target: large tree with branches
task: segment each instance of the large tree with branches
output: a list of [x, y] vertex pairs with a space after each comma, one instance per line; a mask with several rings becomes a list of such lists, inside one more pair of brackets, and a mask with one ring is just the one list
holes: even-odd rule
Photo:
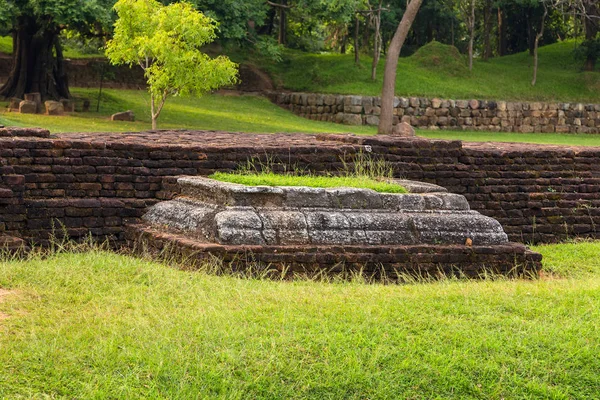
[[57, 99], [70, 97], [67, 77], [63, 67], [63, 55], [59, 37], [61, 31], [67, 29], [74, 30], [87, 35], [101, 35], [112, 22], [111, 8], [113, 0], [0, 0], [0, 18], [6, 25], [13, 39], [13, 63], [8, 79], [0, 89], [0, 97], [14, 97], [23, 98], [25, 93], [40, 92], [42, 99]]

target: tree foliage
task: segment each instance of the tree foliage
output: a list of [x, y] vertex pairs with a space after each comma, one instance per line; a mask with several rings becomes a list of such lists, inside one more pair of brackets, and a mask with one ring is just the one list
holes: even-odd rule
[[99, 35], [111, 25], [112, 17], [111, 7], [114, 0], [0, 0], [0, 22], [4, 23], [5, 29], [0, 29], [0, 33], [13, 35], [13, 57], [12, 68], [8, 79], [0, 89], [0, 96], [22, 98], [25, 93], [40, 92], [42, 99], [68, 97], [70, 96], [65, 72], [62, 63], [62, 50], [59, 37], [61, 31], [68, 30], [88, 36]]
[[92, 32], [102, 27], [109, 27], [112, 22], [112, 16], [111, 7], [114, 2], [113, 0], [88, 0], [84, 1], [78, 0], [0, 0], [0, 5], [3, 5], [0, 10], [0, 17], [7, 21], [11, 21], [13, 27], [23, 18], [29, 18], [37, 21], [40, 29], [51, 30], [73, 29], [83, 32]]
[[115, 22], [114, 35], [107, 45], [106, 54], [113, 64], [139, 65], [143, 69], [148, 83], [151, 100], [151, 109], [153, 129], [168, 96], [192, 94], [198, 95], [217, 88], [235, 83], [237, 79], [237, 66], [223, 55], [213, 59], [200, 50], [202, 46], [211, 42], [216, 38], [217, 25], [214, 20], [195, 10], [191, 3], [181, 2], [164, 6], [154, 0], [120, 0], [114, 5], [119, 19]]
[[191, 3], [194, 4], [199, 11], [219, 22], [220, 31], [219, 34], [223, 39], [244, 39], [254, 29], [249, 25], [260, 26], [264, 24], [269, 8], [268, 4], [263, 0], [247, 0], [243, 1], [237, 0], [192, 0]]

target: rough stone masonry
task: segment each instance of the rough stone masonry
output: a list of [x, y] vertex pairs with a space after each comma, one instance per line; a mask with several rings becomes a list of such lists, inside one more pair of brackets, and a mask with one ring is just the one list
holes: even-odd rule
[[[448, 100], [435, 98], [431, 99], [418, 97], [396, 97], [394, 101], [394, 125], [405, 122], [417, 128], [434, 129], [529, 133], [538, 132], [553, 133], [600, 133], [600, 104], [527, 102], [514, 102], [483, 100]], [[334, 122], [351, 125], [379, 125], [380, 98], [371, 96], [339, 95], [304, 93], [286, 93], [270, 92], [268, 97], [274, 102], [300, 116], [315, 120]]]

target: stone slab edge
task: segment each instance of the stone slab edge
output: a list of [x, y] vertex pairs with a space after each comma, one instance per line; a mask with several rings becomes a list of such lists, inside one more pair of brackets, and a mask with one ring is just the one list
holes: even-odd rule
[[364, 246], [315, 245], [293, 246], [250, 246], [246, 245], [234, 246], [200, 242], [173, 231], [160, 231], [145, 224], [134, 224], [126, 226], [126, 238], [130, 248], [137, 252], [144, 251], [159, 255], [168, 248], [168, 253], [161, 256], [182, 256], [198, 262], [212, 260], [216, 257], [237, 269], [247, 268], [248, 263], [261, 263], [279, 271], [285, 268], [292, 272], [305, 273], [324, 273], [335, 276], [338, 272], [359, 271], [381, 278], [383, 273], [386, 279], [394, 280], [403, 274], [437, 276], [441, 273], [446, 274], [478, 278], [489, 272], [514, 277], [535, 277], [540, 272], [542, 256], [530, 250], [524, 245], [512, 242], [502, 245], [469, 247], [460, 245]]

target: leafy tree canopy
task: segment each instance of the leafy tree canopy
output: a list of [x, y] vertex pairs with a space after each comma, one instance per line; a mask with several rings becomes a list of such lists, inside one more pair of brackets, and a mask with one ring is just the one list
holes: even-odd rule
[[189, 94], [193, 93], [198, 95], [217, 88], [235, 83], [237, 79], [237, 66], [226, 57], [222, 56], [213, 59], [199, 50], [202, 46], [213, 41], [216, 37], [217, 24], [214, 20], [195, 10], [193, 5], [184, 1], [164, 6], [154, 0], [120, 0], [114, 5], [119, 19], [115, 23], [113, 39], [108, 42], [106, 52], [107, 56], [113, 64], [139, 65], [144, 71], [148, 84], [151, 97], [151, 109], [153, 128], [156, 128], [156, 121], [168, 96]]
[[102, 28], [108, 28], [112, 22], [112, 15], [111, 8], [114, 0], [0, 0], [0, 18], [15, 24], [19, 23], [20, 18], [27, 18], [34, 19], [40, 28], [48, 30], [74, 29], [82, 31], [92, 31]]
[[269, 7], [267, 3], [263, 0], [247, 0], [243, 1], [237, 0], [193, 0], [192, 2], [196, 7], [200, 11], [219, 22], [220, 37], [227, 39], [243, 39], [247, 34], [249, 27], [249, 23], [253, 23], [257, 26], [261, 26], [265, 21]]

